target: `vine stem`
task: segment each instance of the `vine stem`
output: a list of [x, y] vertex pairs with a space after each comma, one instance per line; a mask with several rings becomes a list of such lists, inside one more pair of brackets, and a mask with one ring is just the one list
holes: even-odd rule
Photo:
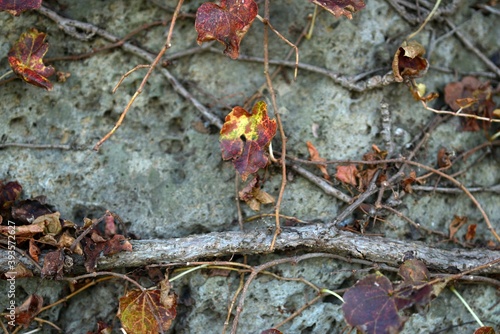
[[282, 143], [281, 158], [282, 176], [281, 185], [275, 209], [275, 231], [270, 247], [270, 251], [273, 251], [275, 246], [276, 240], [281, 231], [280, 222], [280, 210], [286, 184], [286, 166], [285, 162], [286, 152], [286, 138], [281, 120], [281, 117], [278, 109], [274, 90], [269, 72], [269, 55], [268, 51], [269, 9], [269, 0], [265, 0], [265, 13], [263, 21], [264, 25], [264, 41], [263, 45], [264, 53], [264, 72], [269, 90], [274, 111], [277, 121]]
[[179, 0], [176, 8], [172, 18], [169, 30], [166, 41], [164, 45], [150, 66], [139, 87], [129, 101], [123, 112], [113, 128], [102, 138], [99, 141], [93, 148], [97, 152], [104, 142], [111, 137], [114, 133], [121, 125], [127, 113], [136, 99], [142, 92], [148, 80], [157, 64], [158, 64], [165, 53], [171, 46], [171, 39], [173, 34], [173, 30], [179, 13], [183, 3], [183, 0]]

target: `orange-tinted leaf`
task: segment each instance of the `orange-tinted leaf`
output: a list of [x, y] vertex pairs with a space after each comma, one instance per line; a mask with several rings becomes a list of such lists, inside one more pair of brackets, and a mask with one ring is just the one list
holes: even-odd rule
[[39, 260], [40, 250], [38, 246], [35, 243], [34, 239], [30, 239], [29, 242], [29, 254], [37, 263]]
[[437, 163], [440, 169], [441, 168], [447, 168], [447, 167], [451, 166], [452, 163], [450, 159], [450, 155], [445, 148], [440, 148], [437, 155]]
[[252, 0], [221, 0], [220, 5], [213, 3], [204, 3], [197, 9], [195, 24], [195, 28], [198, 33], [197, 43], [201, 45], [204, 42], [216, 40], [225, 45], [224, 53], [234, 59], [238, 58], [239, 52], [239, 44], [254, 20], [258, 12], [257, 4]]
[[366, 333], [397, 333], [403, 327], [404, 321], [398, 314], [398, 310], [391, 296], [393, 292], [392, 284], [386, 277], [379, 273], [368, 275], [346, 291], [343, 297], [345, 302], [342, 306], [346, 322], [351, 326], [361, 330]]
[[220, 132], [220, 145], [222, 152], [222, 157], [225, 161], [231, 159], [236, 169], [240, 174], [243, 180], [246, 180], [249, 175], [254, 173], [267, 165], [268, 159], [266, 153], [266, 149], [276, 133], [277, 126], [275, 120], [268, 119], [266, 102], [260, 101], [254, 105], [251, 114], [241, 107], [236, 107], [226, 116], [224, 124]]
[[474, 334], [495, 334], [495, 330], [491, 327], [484, 326], [475, 330]]
[[450, 222], [449, 232], [450, 230], [449, 238], [452, 239], [453, 239], [454, 236], [458, 231], [461, 227], [467, 223], [468, 218], [464, 216], [457, 216], [455, 215], [451, 223]]
[[42, 0], [0, 0], [0, 11], [6, 11], [15, 16], [19, 15], [23, 12], [28, 10], [40, 8]]
[[23, 303], [23, 304], [18, 307], [17, 306], [15, 310], [16, 318], [16, 323], [25, 327], [27, 327], [40, 311], [43, 305], [43, 299], [41, 296], [33, 294], [28, 297]]
[[165, 331], [169, 329], [176, 316], [176, 309], [177, 303], [175, 294], [171, 293], [166, 306], [162, 301], [162, 290], [155, 289], [142, 291], [138, 290], [131, 290], [124, 296], [120, 298], [118, 315], [124, 328], [128, 333], [157, 334], [161, 330]]
[[337, 17], [339, 17], [342, 15], [346, 16], [348, 19], [352, 19], [352, 14], [364, 8], [365, 4], [363, 0], [309, 0], [313, 3], [322, 7]]
[[[325, 159], [320, 157], [319, 153], [313, 144], [309, 141], [306, 142], [306, 143], [310, 156], [310, 160], [316, 162], [322, 162], [327, 160]], [[316, 165], [321, 171], [323, 173], [323, 177], [327, 180], [330, 180], [330, 177], [328, 173], [326, 164], [318, 164], [320, 165]]]
[[409, 176], [405, 178], [401, 181], [403, 188], [406, 193], [411, 193], [413, 192], [412, 185], [416, 180], [416, 172], [413, 170], [412, 170], [409, 175]]
[[394, 56], [392, 64], [393, 73], [396, 81], [401, 82], [405, 79], [410, 79], [423, 76], [427, 71], [429, 65], [426, 59], [422, 57], [425, 53], [424, 47], [415, 41], [409, 41], [407, 44], [406, 42], [400, 47], [399, 47]]
[[15, 200], [17, 200], [19, 196], [22, 191], [22, 186], [16, 181], [12, 181], [14, 182], [9, 182], [5, 184], [4, 185], [1, 181], [0, 184], [0, 209], [6, 209], [10, 207], [11, 207]]
[[476, 224], [472, 224], [468, 226], [467, 232], [465, 236], [465, 240], [469, 242], [473, 240], [476, 234], [476, 230], [477, 226]]
[[339, 181], [356, 186], [357, 184], [356, 177], [357, 179], [358, 171], [356, 165], [352, 164], [351, 165], [343, 166], [341, 165], [337, 166], [337, 171], [335, 176]]
[[13, 71], [26, 82], [49, 90], [52, 90], [52, 84], [47, 78], [56, 72], [52, 66], [45, 66], [42, 59], [48, 49], [48, 43], [44, 43], [46, 37], [45, 33], [39, 32], [33, 28], [27, 32], [22, 34], [18, 41], [14, 45], [8, 53], [8, 61]]

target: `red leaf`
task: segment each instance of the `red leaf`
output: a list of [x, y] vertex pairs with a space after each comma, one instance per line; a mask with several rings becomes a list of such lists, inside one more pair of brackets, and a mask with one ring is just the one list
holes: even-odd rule
[[[310, 156], [310, 160], [316, 162], [322, 162], [326, 161], [325, 159], [320, 157], [319, 153], [315, 147], [311, 142], [307, 141], [306, 143]], [[330, 180], [330, 177], [328, 173], [326, 164], [317, 164], [319, 165], [315, 165], [322, 171], [323, 176], [326, 180]]]
[[260, 101], [255, 104], [251, 113], [240, 107], [236, 107], [226, 116], [224, 124], [220, 132], [220, 144], [222, 152], [222, 158], [225, 160], [232, 160], [236, 169], [240, 174], [243, 180], [246, 180], [249, 175], [254, 173], [267, 165], [268, 159], [265, 151], [267, 147], [276, 133], [277, 126], [275, 120], [268, 119], [266, 102]]
[[37, 9], [41, 7], [42, 0], [0, 0], [0, 11], [6, 11], [15, 16], [19, 16], [22, 12], [33, 9]]
[[354, 186], [357, 184], [356, 179], [358, 172], [356, 165], [352, 164], [351, 165], [343, 166], [337, 166], [337, 171], [335, 177], [340, 181], [344, 183], [350, 184]]
[[97, 265], [98, 258], [103, 255], [106, 256], [115, 254], [122, 251], [132, 251], [132, 246], [128, 240], [126, 240], [124, 236], [119, 234], [115, 235], [109, 240], [104, 239], [98, 232], [98, 231], [94, 229], [82, 241], [84, 243], [85, 267], [88, 272], [94, 272]]
[[476, 234], [476, 229], [477, 225], [476, 224], [472, 224], [468, 226], [467, 232], [465, 236], [465, 240], [468, 242], [472, 241], [474, 238]]
[[124, 296], [120, 298], [118, 315], [125, 330], [129, 333], [155, 334], [161, 331], [167, 331], [171, 325], [176, 316], [176, 312], [177, 300], [175, 294], [171, 293], [165, 298], [165, 292], [161, 290], [156, 289], [154, 290], [131, 290]]
[[257, 4], [252, 0], [221, 0], [220, 6], [214, 3], [204, 3], [198, 9], [196, 14], [195, 27], [198, 34], [197, 42], [201, 45], [204, 42], [214, 40], [218, 41], [226, 46], [224, 53], [233, 59], [238, 58], [239, 52], [239, 44], [257, 15], [258, 9]]
[[49, 90], [52, 90], [52, 84], [47, 78], [56, 72], [52, 66], [45, 67], [42, 60], [48, 49], [48, 43], [44, 43], [46, 37], [45, 33], [39, 32], [33, 28], [27, 32], [22, 34], [18, 41], [14, 45], [8, 53], [8, 57], [9, 63], [13, 71], [26, 82]]
[[364, 8], [365, 4], [363, 0], [309, 0], [313, 3], [322, 7], [331, 13], [336, 17], [340, 17], [342, 15], [346, 16], [348, 19], [352, 19], [352, 14]]
[[343, 298], [345, 302], [342, 307], [347, 323], [351, 326], [361, 330], [366, 333], [397, 333], [403, 326], [404, 322], [398, 314], [398, 310], [394, 302], [391, 297], [393, 291], [391, 282], [384, 276], [380, 274], [371, 274], [359, 281], [352, 287], [346, 291]]

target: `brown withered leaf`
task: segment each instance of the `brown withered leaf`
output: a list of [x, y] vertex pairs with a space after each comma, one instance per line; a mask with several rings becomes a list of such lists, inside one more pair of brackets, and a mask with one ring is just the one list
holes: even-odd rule
[[416, 179], [416, 173], [413, 169], [409, 174], [408, 177], [404, 178], [401, 182], [404, 190], [406, 193], [413, 193], [412, 184], [415, 183]]
[[275, 200], [273, 196], [261, 189], [259, 180], [256, 175], [239, 193], [239, 198], [244, 201], [251, 209], [255, 211], [260, 211], [260, 204], [269, 204], [274, 203]]
[[[320, 157], [319, 153], [314, 145], [309, 141], [306, 142], [306, 143], [310, 156], [310, 160], [314, 162], [323, 162], [327, 160], [321, 157]], [[326, 164], [320, 164], [316, 165], [320, 170], [322, 172], [323, 176], [326, 180], [330, 180], [330, 177], [328, 173]]]
[[0, 208], [5, 209], [7, 209], [11, 207], [14, 202], [18, 199], [20, 194], [22, 191], [22, 187], [17, 181], [9, 182], [5, 184], [3, 184], [0, 180]]
[[451, 223], [450, 222], [449, 233], [449, 238], [450, 240], [454, 238], [455, 234], [457, 233], [459, 229], [467, 223], [468, 219], [467, 217], [463, 216], [459, 216], [455, 215]]
[[439, 168], [446, 168], [452, 165], [452, 163], [450, 159], [450, 155], [446, 149], [445, 148], [441, 148], [438, 150], [437, 157], [437, 164]]
[[122, 251], [132, 251], [132, 246], [128, 240], [122, 235], [114, 235], [112, 239], [107, 240], [101, 236], [97, 230], [93, 229], [84, 239], [83, 237], [82, 243], [84, 244], [83, 253], [85, 257], [85, 267], [88, 272], [94, 272], [97, 264], [98, 258], [102, 255], [106, 256], [110, 255], [115, 254]]
[[58, 250], [47, 253], [44, 259], [43, 267], [41, 273], [41, 278], [51, 278], [60, 279], [63, 277], [64, 261], [64, 255], [63, 250]]
[[97, 330], [94, 332], [92, 332], [88, 331], [87, 334], [112, 334], [113, 330], [113, 327], [109, 324], [102, 321], [98, 321], [97, 324]]
[[[61, 235], [57, 244], [58, 248], [63, 248], [70, 249], [70, 248], [75, 240], [76, 239], [67, 232], [69, 231], [64, 231], [62, 235]], [[73, 251], [73, 253], [75, 253], [79, 255], [83, 255], [83, 251], [81, 247], [80, 243], [78, 243]]]
[[319, 6], [325, 9], [331, 13], [337, 18], [343, 15], [349, 19], [352, 19], [352, 14], [364, 8], [365, 4], [363, 0], [309, 0]]
[[340, 182], [348, 184], [355, 186], [357, 185], [357, 181], [358, 171], [357, 166], [353, 164], [345, 166], [341, 165], [337, 166], [337, 171], [335, 175], [335, 176]]
[[471, 242], [475, 237], [476, 233], [477, 224], [471, 224], [470, 226], [469, 224], [467, 231], [465, 235], [465, 239], [467, 242]]
[[44, 228], [44, 234], [46, 235], [50, 235], [55, 236], [60, 234], [62, 230], [62, 226], [60, 220], [60, 214], [59, 212], [55, 212], [53, 213], [47, 214], [37, 217], [33, 222], [33, 224], [43, 226]]
[[425, 53], [425, 49], [422, 45], [415, 41], [412, 40], [408, 42], [404, 42], [398, 49], [393, 57], [392, 68], [395, 79], [398, 82], [402, 82], [406, 79], [411, 79], [421, 77], [426, 73], [429, 66], [428, 61], [422, 57]]
[[19, 307], [16, 307], [15, 311], [16, 319], [16, 323], [23, 326], [27, 328], [31, 322], [36, 316], [40, 311], [43, 305], [43, 299], [40, 295], [33, 294], [28, 297]]
[[37, 263], [39, 260], [40, 250], [38, 246], [35, 244], [35, 240], [34, 239], [30, 239], [29, 242], [29, 254]]
[[21, 201], [15, 203], [12, 208], [12, 218], [20, 224], [29, 224], [33, 222], [33, 220], [40, 216], [51, 213], [55, 211], [53, 206], [49, 204], [45, 203], [45, 196], [40, 196], [35, 198]]
[[[490, 118], [497, 117], [494, 112], [496, 105], [493, 99], [493, 90], [489, 82], [482, 82], [477, 78], [470, 76], [466, 76], [459, 82], [452, 82], [447, 84], [444, 89], [445, 101], [453, 111], [474, 115]], [[491, 122], [483, 121], [479, 121], [473, 118], [461, 118], [463, 131], [477, 131], [483, 129], [487, 129], [491, 126]]]

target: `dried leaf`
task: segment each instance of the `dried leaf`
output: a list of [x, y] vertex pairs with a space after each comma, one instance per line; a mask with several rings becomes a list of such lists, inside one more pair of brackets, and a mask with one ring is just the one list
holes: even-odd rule
[[20, 194], [22, 191], [22, 187], [17, 181], [9, 182], [5, 184], [3, 184], [0, 180], [0, 209], [6, 209], [11, 207], [14, 202], [18, 199]]
[[[445, 97], [445, 101], [453, 111], [460, 111], [463, 113], [489, 118], [498, 117], [495, 113], [495, 103], [493, 99], [493, 90], [489, 82], [480, 82], [477, 78], [470, 76], [466, 76], [459, 82], [452, 82], [447, 84], [444, 89]], [[471, 118], [461, 119], [463, 131], [477, 131], [483, 129], [487, 129], [491, 126], [491, 122], [481, 121]]]
[[402, 82], [406, 79], [411, 79], [423, 76], [427, 71], [429, 65], [426, 59], [422, 57], [425, 53], [425, 50], [423, 46], [417, 42], [412, 40], [407, 43], [403, 43], [401, 47], [399, 47], [394, 56], [392, 64], [393, 73], [396, 81], [398, 82]]
[[450, 159], [450, 155], [446, 149], [444, 148], [440, 148], [437, 155], [437, 164], [439, 168], [446, 168], [450, 166], [451, 166], [452, 163]]
[[363, 0], [309, 0], [319, 6], [325, 9], [331, 13], [337, 18], [344, 14], [348, 19], [352, 19], [352, 14], [364, 8], [365, 4]]
[[58, 250], [47, 253], [44, 259], [43, 267], [41, 273], [41, 278], [51, 278], [60, 279], [63, 277], [64, 261], [64, 254], [62, 250]]
[[409, 174], [408, 177], [404, 178], [401, 182], [404, 190], [406, 193], [413, 193], [412, 184], [415, 183], [416, 179], [416, 173], [413, 169]]
[[83, 238], [82, 242], [84, 245], [83, 253], [85, 257], [85, 267], [88, 272], [94, 272], [97, 265], [98, 258], [103, 255], [106, 256], [110, 255], [115, 254], [122, 251], [132, 251], [132, 246], [128, 240], [122, 235], [114, 235], [112, 239], [107, 240], [100, 236], [98, 231], [94, 229], [84, 238]]
[[176, 316], [176, 308], [177, 304], [175, 295], [171, 293], [171, 296], [167, 303], [171, 307], [166, 307], [162, 302], [162, 290], [154, 289], [156, 290], [131, 290], [124, 296], [120, 298], [118, 316], [121, 321], [123, 328], [129, 333], [156, 334], [161, 330], [164, 331], [168, 330]]
[[20, 306], [15, 308], [16, 319], [16, 323], [23, 326], [27, 328], [31, 322], [36, 316], [40, 311], [43, 305], [43, 299], [40, 295], [33, 294], [28, 297]]
[[[325, 159], [320, 157], [319, 153], [313, 144], [309, 141], [306, 142], [306, 143], [310, 156], [310, 160], [314, 162], [323, 162], [327, 160]], [[323, 173], [323, 177], [327, 180], [330, 180], [330, 177], [328, 173], [326, 164], [318, 164], [320, 165], [316, 165], [321, 171]]]
[[198, 33], [197, 43], [201, 45], [204, 42], [216, 40], [225, 45], [224, 53], [233, 59], [238, 58], [240, 42], [250, 27], [258, 12], [258, 7], [254, 0], [221, 0], [220, 5], [213, 3], [204, 3], [197, 9], [195, 24], [195, 28]]
[[43, 197], [36, 197], [38, 198], [29, 199], [17, 202], [16, 202], [12, 208], [12, 217], [21, 224], [30, 224], [38, 217], [43, 215], [52, 213], [55, 209], [50, 205], [45, 203]]
[[337, 171], [335, 177], [341, 182], [349, 184], [355, 186], [357, 185], [357, 181], [358, 171], [357, 166], [353, 164], [345, 166], [341, 165], [337, 166]]
[[267, 165], [268, 159], [266, 153], [266, 149], [276, 133], [277, 126], [275, 120], [268, 119], [267, 110], [266, 102], [261, 101], [254, 104], [251, 114], [241, 107], [236, 107], [226, 116], [224, 124], [220, 132], [220, 145], [222, 152], [222, 157], [225, 161], [231, 159], [236, 169], [240, 174], [243, 180], [246, 180], [249, 175], [254, 173]]
[[261, 332], [261, 334], [282, 334], [282, 332], [276, 329], [272, 328], [270, 329], [268, 329]]
[[461, 227], [467, 223], [468, 218], [464, 216], [463, 217], [455, 215], [451, 223], [450, 222], [449, 233], [449, 238], [450, 240], [454, 238], [455, 235]]
[[48, 90], [52, 90], [52, 84], [47, 78], [56, 72], [52, 66], [45, 66], [42, 59], [48, 49], [48, 43], [44, 43], [46, 37], [45, 33], [39, 32], [33, 28], [27, 32], [22, 34], [18, 41], [14, 45], [8, 53], [8, 60], [11, 67], [14, 72], [25, 81], [36, 86], [44, 88]]
[[273, 196], [264, 191], [260, 188], [260, 184], [257, 177], [253, 178], [239, 193], [239, 198], [244, 201], [251, 209], [255, 211], [260, 211], [260, 204], [269, 204], [274, 203], [275, 200]]
[[60, 220], [60, 213], [58, 212], [54, 212], [54, 213], [43, 215], [36, 218], [33, 222], [34, 225], [39, 225], [44, 227], [44, 229], [43, 233], [47, 235], [50, 235], [55, 236], [60, 234], [62, 230], [62, 226]]
[[0, 11], [6, 11], [11, 14], [15, 16], [19, 16], [23, 12], [28, 10], [37, 9], [41, 7], [42, 0], [0, 0]]
[[38, 246], [35, 243], [34, 239], [30, 239], [29, 242], [29, 254], [37, 263], [39, 260], [40, 250]]
[[472, 224], [470, 225], [469, 225], [465, 236], [465, 240], [468, 242], [472, 241], [473, 240], [476, 234], [476, 230], [477, 226], [476, 224]]

